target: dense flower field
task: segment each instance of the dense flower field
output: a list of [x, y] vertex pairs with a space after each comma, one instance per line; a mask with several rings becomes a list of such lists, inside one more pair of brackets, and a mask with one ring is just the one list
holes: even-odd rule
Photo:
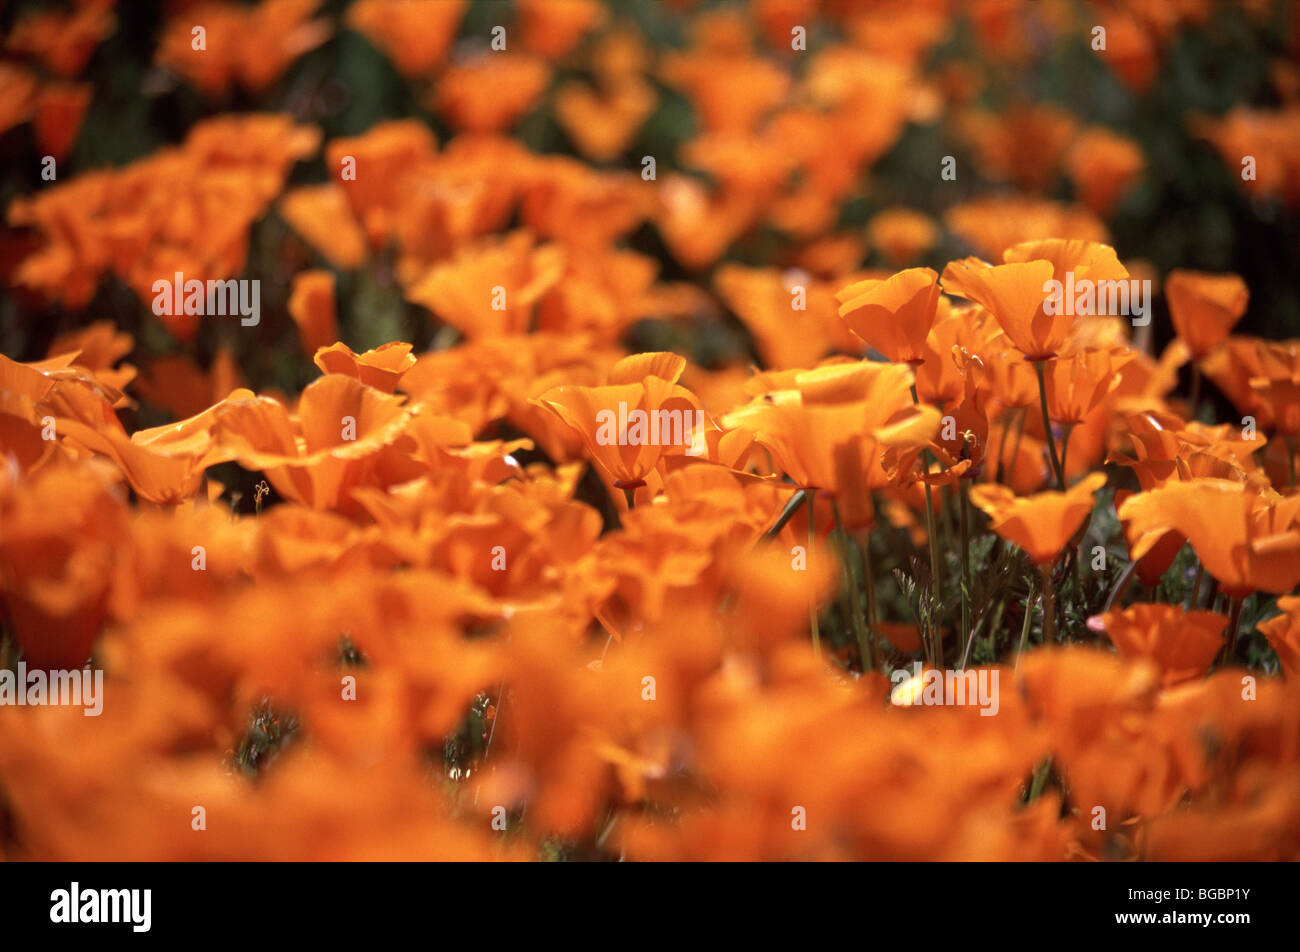
[[751, 3], [395, 0], [128, 3], [0, 4], [0, 195], [6, 222], [0, 268], [0, 859], [1224, 860], [1300, 858], [1300, 312], [1294, 292], [1300, 196], [1300, 4], [1196, 0], [755, 0]]

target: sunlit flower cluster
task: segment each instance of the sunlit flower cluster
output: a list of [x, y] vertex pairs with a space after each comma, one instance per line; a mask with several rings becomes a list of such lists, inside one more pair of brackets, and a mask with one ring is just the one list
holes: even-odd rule
[[[496, 48], [491, 28], [466, 42], [467, 1], [358, 0], [333, 19], [313, 0], [178, 5], [160, 31], [155, 66], [222, 108], [172, 145], [121, 167], [61, 175], [6, 207], [27, 242], [7, 278], [16, 292], [79, 317], [41, 353], [0, 355], [0, 668], [104, 670], [104, 709], [0, 704], [0, 858], [41, 859], [1215, 860], [1300, 858], [1300, 342], [1235, 334], [1252, 301], [1239, 274], [1155, 269], [1118, 251], [1106, 224], [1147, 167], [1134, 140], [1051, 105], [983, 106], [978, 62], [1025, 63], [1039, 45], [1108, 25], [1107, 69], [1144, 96], [1177, 29], [1204, 29], [1210, 3], [864, 3], [761, 0], [681, 15], [682, 44], [659, 48], [596, 0], [519, 0]], [[336, 136], [289, 112], [226, 111], [231, 97], [265, 95], [300, 58], [341, 34], [370, 44], [447, 134], [409, 115]], [[112, 3], [77, 2], [69, 12], [25, 18], [4, 43], [38, 62], [0, 66], [0, 132], [33, 118], [44, 142], [55, 76], [75, 77], [115, 26]], [[928, 211], [885, 199], [860, 227], [841, 218], [908, 129], [943, 127], [996, 190], [961, 190]], [[276, 312], [198, 347], [216, 317], [150, 311], [158, 279], [242, 280], [268, 219], [288, 267]], [[1249, 197], [1296, 202], [1296, 100], [1277, 111], [1188, 119], [1233, 175], [1244, 151], [1259, 162]], [[437, 336], [362, 345], [362, 283], [384, 287]], [[271, 359], [239, 362], [238, 335], [274, 333], [309, 382], [290, 390], [258, 385]], [[671, 99], [695, 117], [675, 155], [642, 156], [642, 126]], [[996, 708], [930, 697], [925, 673], [987, 674]], [[708, 354], [645, 334], [647, 324], [679, 330], [724, 324], [747, 350]], [[979, 55], [937, 72], [926, 56], [949, 35], [959, 7]], [[129, 332], [94, 311], [107, 284], [131, 293], [147, 331]], [[566, 150], [533, 149], [516, 128], [542, 108]], [[1063, 314], [1049, 303], [1050, 284], [1104, 290]]]

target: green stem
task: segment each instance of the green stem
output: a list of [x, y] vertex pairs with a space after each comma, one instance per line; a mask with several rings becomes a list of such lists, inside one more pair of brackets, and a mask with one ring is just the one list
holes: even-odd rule
[[1068, 475], [1068, 447], [1070, 438], [1075, 424], [1066, 424], [1063, 429], [1063, 434], [1060, 453], [1061, 473], [1063, 481]]
[[990, 658], [995, 658], [996, 640], [996, 635], [1000, 626], [1003, 614], [1006, 607], [1006, 601], [1004, 597], [999, 602], [990, 627], [988, 637], [988, 649]]
[[809, 496], [806, 489], [799, 489], [790, 498], [780, 514], [777, 520], [762, 536], [762, 541], [769, 541], [777, 536], [788, 523]]
[[1045, 379], [1045, 361], [1033, 361], [1039, 386], [1040, 406], [1045, 433], [1045, 437], [1049, 448], [1050, 457], [1058, 485], [1058, 490], [1065, 491], [1065, 480], [1063, 466], [1057, 454], [1056, 446], [1048, 410]]
[[628, 510], [631, 511], [635, 509], [635, 489], [633, 488], [624, 487], [623, 490]]
[[1050, 755], [1034, 772], [1032, 783], [1027, 802], [1033, 802], [1041, 794], [1051, 770], [1052, 762]]
[[1130, 586], [1138, 566], [1138, 559], [1129, 562], [1109, 594], [1103, 611], [1109, 612], [1114, 605], [1118, 604]]
[[1023, 624], [1013, 672], [1018, 670], [1019, 659], [1026, 649], [1032, 614], [1031, 609], [1035, 594], [1035, 578], [1031, 575], [1029, 587], [1025, 602]]
[[1052, 570], [1053, 566], [1049, 564], [1042, 569], [1043, 597], [1042, 641], [1044, 645], [1049, 645], [1055, 642], [1056, 626], [1055, 593], [1052, 582]]
[[1287, 452], [1289, 475], [1289, 485], [1291, 490], [1295, 490], [1297, 483], [1295, 458], [1296, 452], [1296, 442], [1294, 437], [1287, 437], [1285, 440], [1285, 445]]
[[[929, 613], [929, 626], [931, 631], [932, 653], [932, 664], [941, 668], [943, 664], [942, 638], [939, 630], [939, 625], [935, 619], [941, 603], [941, 578], [939, 565], [938, 544], [935, 529], [936, 520], [932, 490], [928, 481], [923, 481], [926, 500], [926, 515], [927, 535], [932, 582], [931, 606]], [[920, 405], [916, 387], [913, 382], [911, 391], [915, 405]], [[928, 476], [929, 453], [924, 454], [924, 461]]]
[[927, 531], [932, 583], [931, 606], [929, 611], [933, 659], [932, 664], [942, 668], [943, 660], [942, 639], [936, 617], [941, 601], [941, 584], [939, 564], [938, 543], [935, 528], [936, 520], [931, 485], [927, 482], [925, 486]]
[[1224, 667], [1231, 663], [1235, 657], [1241, 613], [1245, 597], [1229, 597], [1229, 615], [1228, 628], [1223, 660]]
[[969, 526], [969, 509], [968, 490], [964, 480], [959, 477], [958, 482], [960, 537], [962, 563], [961, 567], [962, 577], [961, 581], [962, 595], [962, 635], [965, 645], [963, 656], [964, 660], [968, 656], [974, 635], [970, 625], [971, 601], [970, 549]]
[[876, 650], [877, 606], [873, 567], [870, 549], [870, 534], [866, 533], [862, 539], [861, 545], [857, 547], [860, 554], [863, 583], [866, 596], [869, 661], [871, 671], [875, 671], [878, 666]]
[[867, 629], [864, 623], [859, 590], [853, 567], [855, 560], [852, 550], [852, 544], [842, 522], [838, 504], [833, 502], [832, 507], [841, 554], [844, 581], [847, 591], [851, 621], [859, 651], [861, 667], [864, 673], [874, 669], [874, 660]]
[[[815, 524], [815, 488], [807, 488], [807, 517], [808, 521], [807, 538], [807, 557], [811, 557], [813, 548]], [[810, 602], [810, 624], [815, 655], [820, 658], [821, 652], [819, 626], [818, 607], [814, 596]]]

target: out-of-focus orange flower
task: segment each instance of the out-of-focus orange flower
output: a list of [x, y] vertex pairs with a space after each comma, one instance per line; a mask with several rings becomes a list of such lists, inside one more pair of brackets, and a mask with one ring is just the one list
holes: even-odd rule
[[409, 78], [427, 76], [439, 65], [454, 39], [468, 4], [467, 0], [445, 0], [432, 4], [418, 0], [358, 0], [348, 7], [347, 26], [360, 32], [388, 56], [401, 74]]
[[1047, 491], [1028, 497], [1017, 498], [1011, 490], [999, 485], [982, 485], [974, 487], [970, 493], [970, 501], [991, 517], [991, 530], [1022, 548], [1036, 565], [1045, 566], [1054, 561], [1091, 511], [1094, 494], [1107, 482], [1104, 474], [1094, 473], [1064, 492]]
[[1100, 11], [1099, 23], [1106, 29], [1107, 48], [1098, 53], [1099, 59], [1110, 67], [1129, 88], [1140, 95], [1148, 90], [1155, 77], [1159, 62], [1157, 40], [1152, 31], [1128, 10], [1118, 7]]
[[340, 268], [349, 270], [357, 268], [365, 258], [366, 251], [365, 236], [353, 217], [347, 201], [347, 192], [339, 184], [304, 186], [287, 192], [277, 207], [284, 220], [332, 264]]
[[852, 284], [837, 292], [836, 297], [840, 301], [839, 314], [857, 336], [894, 362], [914, 364], [924, 363], [927, 355], [926, 339], [935, 321], [939, 299], [938, 275], [930, 268], [916, 268], [903, 271], [885, 280], [869, 279]]
[[894, 266], [904, 265], [914, 261], [933, 247], [939, 239], [940, 234], [937, 224], [927, 215], [904, 206], [882, 210], [867, 223], [867, 233], [870, 243]]
[[51, 84], [43, 87], [35, 99], [34, 132], [38, 148], [44, 153], [61, 160], [70, 153], [79, 133], [82, 121], [93, 95], [91, 84]]
[[[72, 306], [82, 306], [91, 300], [102, 276], [114, 272], [145, 301], [155, 300], [154, 282], [181, 272], [186, 280], [229, 279], [243, 270], [250, 224], [262, 216], [283, 185], [293, 163], [318, 149], [321, 135], [312, 127], [298, 126], [287, 115], [241, 114], [197, 122], [180, 148], [165, 149], [121, 169], [89, 172], [10, 205], [10, 223], [36, 228], [42, 238], [42, 247], [23, 261], [13, 280]], [[162, 317], [169, 331], [185, 340], [197, 333], [198, 316]]]
[[314, 270], [300, 273], [294, 276], [288, 307], [288, 311], [298, 329], [304, 351], [310, 355], [337, 339], [334, 273], [329, 271]]
[[833, 349], [860, 350], [860, 345], [838, 319], [832, 285], [795, 270], [754, 269], [728, 264], [718, 268], [714, 280], [720, 294], [753, 335], [761, 358], [768, 368], [804, 367], [815, 363]]
[[587, 33], [600, 25], [606, 19], [606, 7], [597, 0], [570, 0], [558, 6], [545, 0], [518, 0], [516, 8], [523, 34], [523, 45], [532, 52], [551, 60], [560, 59], [572, 51]]
[[672, 53], [662, 57], [660, 69], [665, 82], [684, 91], [699, 111], [705, 128], [710, 131], [746, 132], [754, 128], [761, 116], [776, 105], [786, 96], [790, 80], [786, 72], [765, 59], [753, 55], [743, 48], [727, 49], [701, 49]]
[[620, 81], [608, 87], [597, 90], [576, 81], [561, 84], [555, 91], [554, 104], [556, 119], [584, 157], [596, 162], [605, 162], [617, 157], [630, 145], [642, 124], [655, 108], [656, 98], [653, 87], [642, 80], [634, 78]]
[[974, 144], [982, 167], [991, 178], [1011, 182], [1030, 192], [1042, 190], [1055, 176], [1063, 156], [1076, 136], [1078, 120], [1064, 109], [1048, 104], [1021, 104], [1015, 105], [999, 114], [969, 113], [959, 117], [958, 128]]
[[0, 62], [0, 133], [7, 132], [10, 128], [23, 124], [31, 118], [39, 84], [35, 75], [19, 66], [6, 62]]
[[326, 41], [333, 29], [327, 19], [309, 20], [320, 5], [320, 0], [263, 0], [258, 6], [247, 6], [217, 2], [203, 4], [189, 14], [172, 18], [163, 32], [155, 59], [195, 83], [208, 96], [224, 95], [235, 83], [253, 92], [262, 92], [275, 82], [295, 59]]
[[51, 72], [66, 79], [80, 74], [93, 55], [98, 45], [111, 34], [116, 24], [112, 0], [80, 0], [68, 11], [54, 10], [29, 12], [18, 19], [8, 37], [5, 47], [15, 53], [35, 56]]
[[976, 252], [987, 259], [997, 258], [1006, 248], [1021, 242], [1057, 238], [1101, 242], [1109, 241], [1109, 234], [1104, 224], [1089, 210], [1081, 206], [1069, 206], [1043, 199], [1013, 195], [972, 199], [952, 206], [944, 213], [944, 221], [949, 231], [971, 244]]
[[1090, 620], [1089, 625], [1105, 632], [1123, 658], [1147, 658], [1155, 662], [1163, 672], [1162, 683], [1166, 687], [1203, 677], [1223, 645], [1223, 634], [1228, 621], [1227, 616], [1205, 611], [1186, 611], [1179, 605], [1156, 604], [1137, 604], [1123, 610], [1107, 612]]
[[0, 592], [28, 664], [35, 668], [79, 668], [84, 663], [107, 615], [113, 570], [126, 527], [126, 514], [119, 494], [93, 471], [68, 467], [50, 467], [19, 486], [0, 468], [0, 512], [6, 529], [0, 539]]
[[[413, 120], [391, 120], [377, 123], [360, 135], [332, 140], [326, 146], [327, 163], [332, 176], [337, 176], [336, 185], [345, 197], [371, 246], [377, 249], [391, 239], [405, 213], [410, 215], [413, 202], [427, 200], [422, 192], [411, 185], [419, 177], [429, 177], [437, 161], [438, 143], [427, 124]], [[308, 186], [290, 193], [306, 192], [314, 201], [302, 200], [310, 209], [314, 206], [326, 213], [338, 199], [323, 190], [318, 195]], [[349, 231], [352, 224], [340, 216]], [[317, 247], [332, 248], [335, 244], [327, 243]]]
[[437, 317], [454, 326], [469, 338], [528, 331], [536, 301], [562, 277], [564, 250], [552, 244], [537, 245], [530, 234], [520, 231], [467, 249], [451, 260], [437, 265], [407, 290], [407, 298], [429, 309]]
[[1192, 359], [1201, 360], [1226, 339], [1247, 308], [1249, 292], [1241, 278], [1234, 274], [1213, 275], [1194, 271], [1174, 270], [1167, 277], [1164, 288], [1175, 333], [1190, 348]]
[[[1300, 201], [1300, 187], [1296, 184], [1300, 173], [1300, 147], [1300, 107], [1293, 105], [1277, 110], [1262, 110], [1238, 104], [1221, 118], [1192, 115], [1188, 123], [1194, 135], [1209, 141], [1219, 153], [1231, 177], [1251, 195], [1266, 198], [1280, 197], [1293, 209]], [[1243, 160], [1250, 156], [1253, 175], [1244, 175]]]
[[757, 220], [758, 210], [750, 198], [742, 194], [713, 195], [703, 184], [687, 176], [664, 176], [656, 195], [655, 223], [674, 258], [688, 268], [701, 269], [714, 263], [734, 240]]
[[225, 398], [234, 390], [245, 387], [246, 383], [229, 349], [223, 346], [219, 348], [207, 372], [203, 371], [192, 359], [180, 354], [169, 355], [153, 361], [145, 368], [134, 388], [143, 399], [179, 417], [191, 417]]
[[1099, 215], [1108, 216], [1140, 174], [1145, 163], [1141, 150], [1132, 140], [1100, 127], [1087, 129], [1077, 137], [1065, 157], [1065, 166], [1083, 203]]
[[535, 106], [550, 81], [551, 73], [546, 61], [523, 54], [490, 52], [464, 62], [450, 66], [439, 79], [430, 105], [457, 130], [472, 133], [501, 132], [507, 130]]

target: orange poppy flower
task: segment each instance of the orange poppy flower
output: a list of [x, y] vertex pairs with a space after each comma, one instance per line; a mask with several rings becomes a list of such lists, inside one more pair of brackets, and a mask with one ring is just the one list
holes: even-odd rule
[[662, 57], [660, 69], [663, 79], [668, 85], [682, 89], [698, 110], [705, 129], [711, 131], [745, 132], [754, 129], [761, 115], [779, 103], [786, 95], [790, 82], [789, 74], [766, 59], [752, 55], [743, 49], [724, 50], [700, 49], [671, 53]]
[[852, 529], [869, 526], [874, 518], [870, 493], [893, 482], [886, 464], [891, 454], [913, 455], [937, 434], [940, 412], [931, 406], [914, 406], [910, 393], [911, 373], [905, 366], [862, 361], [825, 364], [817, 369], [774, 375], [779, 385], [790, 387], [765, 393], [723, 418], [724, 425], [753, 433], [755, 441], [770, 452], [777, 468], [799, 486], [820, 490], [819, 499], [835, 498], [840, 504], [841, 516]]
[[305, 351], [312, 354], [337, 339], [336, 315], [334, 298], [335, 281], [333, 272], [320, 270], [302, 272], [294, 276], [287, 310], [298, 329], [301, 342]]
[[107, 615], [113, 572], [126, 531], [126, 513], [115, 489], [87, 468], [50, 467], [18, 484], [0, 467], [0, 515], [6, 528], [0, 539], [0, 587], [15, 636], [30, 668], [76, 669], [83, 665]]
[[1257, 629], [1263, 633], [1277, 654], [1283, 671], [1289, 681], [1300, 677], [1300, 596], [1285, 596], [1278, 599], [1277, 605], [1282, 614], [1259, 624]]
[[75, 3], [70, 11], [55, 10], [27, 12], [14, 23], [5, 45], [13, 53], [36, 56], [47, 70], [59, 76], [70, 78], [79, 75], [90, 60], [99, 44], [111, 34], [116, 25], [113, 3], [92, 1]]
[[416, 365], [416, 358], [411, 355], [412, 345], [404, 342], [391, 342], [358, 355], [345, 345], [339, 342], [327, 347], [321, 347], [314, 353], [314, 363], [324, 374], [341, 374], [356, 378], [362, 383], [379, 391], [390, 394], [398, 387], [404, 374]]
[[552, 60], [563, 58], [576, 47], [584, 35], [604, 22], [607, 12], [603, 4], [595, 0], [571, 0], [557, 7], [546, 0], [518, 0], [517, 9], [523, 34], [523, 43], [530, 51]]
[[408, 299], [427, 308], [437, 317], [454, 326], [468, 337], [489, 336], [528, 331], [536, 302], [559, 281], [563, 272], [564, 250], [553, 244], [537, 245], [530, 233], [518, 231], [464, 250], [449, 261], [437, 264], [407, 290]]
[[938, 241], [940, 234], [937, 224], [927, 215], [905, 207], [883, 209], [867, 223], [867, 235], [872, 245], [894, 266], [904, 265], [914, 261], [933, 247]]
[[1104, 224], [1088, 209], [1030, 197], [1013, 195], [974, 199], [951, 206], [944, 215], [944, 221], [949, 231], [971, 244], [981, 256], [991, 260], [1001, 255], [1005, 249], [1020, 242], [1058, 238], [1100, 242], [1109, 241], [1109, 234]]
[[1058, 358], [1046, 367], [1045, 384], [1049, 415], [1053, 422], [1070, 425], [1078, 425], [1120, 384], [1121, 376], [1119, 370], [1133, 358], [1133, 351], [1126, 349], [1089, 349]]
[[1100, 127], [1094, 127], [1086, 130], [1076, 138], [1065, 157], [1064, 164], [1082, 202], [1099, 215], [1108, 216], [1142, 171], [1145, 159], [1138, 145], [1132, 140]]
[[400, 73], [407, 78], [426, 77], [440, 64], [455, 38], [469, 0], [447, 0], [434, 4], [418, 0], [358, 0], [349, 6], [346, 19], [347, 25], [361, 33], [388, 56]]
[[978, 485], [971, 490], [969, 499], [992, 519], [990, 527], [996, 534], [1021, 547], [1036, 565], [1043, 566], [1053, 563], [1074, 534], [1083, 524], [1093, 507], [1093, 495], [1107, 482], [1104, 474], [1094, 473], [1064, 492], [1046, 491], [1027, 497], [1017, 498], [1011, 490], [999, 485]]
[[136, 368], [129, 364], [115, 365], [135, 347], [133, 336], [119, 331], [111, 321], [101, 320], [87, 325], [79, 330], [60, 335], [53, 341], [47, 353], [47, 357], [54, 357], [75, 351], [75, 365], [93, 371], [96, 378], [112, 389], [123, 390], [136, 378]]
[[1018, 103], [998, 114], [981, 112], [960, 114], [956, 124], [961, 133], [975, 146], [982, 169], [992, 178], [1012, 182], [1026, 191], [1041, 191], [1054, 177], [1063, 156], [1076, 135], [1078, 120], [1066, 110], [1052, 105]]
[[347, 192], [340, 184], [330, 183], [325, 185], [305, 186], [287, 192], [278, 205], [278, 211], [285, 220], [312, 248], [316, 250], [332, 264], [342, 269], [351, 270], [360, 266], [366, 255], [365, 237], [349, 208]]
[[608, 384], [600, 387], [562, 386], [545, 392], [536, 403], [551, 410], [561, 422], [580, 437], [590, 458], [619, 489], [636, 489], [664, 455], [679, 455], [691, 452], [707, 427], [703, 409], [694, 395], [676, 384], [685, 366], [685, 360], [671, 353], [645, 353], [624, 359], [611, 370]]
[[1249, 381], [1251, 391], [1270, 422], [1270, 427], [1283, 436], [1293, 438], [1300, 433], [1300, 347], [1294, 342], [1272, 343], [1259, 349], [1260, 374]]
[[831, 284], [815, 280], [808, 273], [792, 270], [781, 272], [774, 268], [752, 269], [726, 263], [716, 271], [714, 283], [723, 299], [751, 333], [765, 365], [773, 369], [803, 367], [813, 364], [833, 349], [860, 351], [860, 343], [841, 323], [836, 312], [836, 303]]
[[597, 90], [578, 82], [565, 82], [555, 89], [554, 107], [556, 119], [583, 155], [594, 162], [604, 162], [616, 158], [630, 145], [642, 124], [655, 109], [656, 99], [654, 88], [642, 80], [635, 78], [617, 82], [609, 88]]
[[[391, 238], [402, 219], [431, 198], [427, 190], [414, 189], [409, 183], [415, 178], [432, 176], [438, 157], [438, 143], [427, 124], [413, 120], [389, 120], [376, 123], [360, 135], [331, 140], [325, 149], [328, 169], [337, 179], [332, 183], [345, 197], [371, 246], [378, 249]], [[330, 213], [338, 198], [317, 185], [302, 188], [312, 199], [301, 199], [306, 206], [299, 217], [305, 221], [319, 221], [310, 212]], [[346, 216], [339, 216], [349, 232], [354, 229]], [[309, 237], [317, 233], [305, 227], [298, 229]], [[324, 243], [317, 247], [332, 248], [334, 244]], [[356, 175], [343, 176], [352, 167]], [[322, 236], [327, 242], [339, 239]]]
[[76, 142], [84, 116], [93, 96], [93, 89], [90, 84], [52, 84], [44, 86], [36, 97], [33, 125], [37, 146], [42, 152], [61, 160], [69, 154]]
[[281, 496], [318, 509], [353, 510], [350, 492], [355, 485], [387, 485], [413, 478], [420, 471], [411, 465], [402, 468], [392, 457], [392, 445], [404, 436], [411, 414], [402, 397], [384, 394], [350, 377], [331, 373], [316, 380], [302, 391], [295, 421], [281, 403], [269, 398], [248, 396], [229, 400], [216, 413], [215, 437], [221, 450], [248, 468], [264, 470], [267, 480]]
[[[1284, 499], [1269, 490], [1261, 492], [1259, 486], [1206, 477], [1187, 482], [1173, 481], [1130, 497], [1119, 508], [1133, 559], [1140, 559], [1172, 529], [1187, 538], [1207, 571], [1219, 581], [1221, 592], [1241, 598], [1255, 589], [1284, 594], [1300, 581], [1300, 533], [1295, 528], [1300, 511], [1300, 495]], [[1214, 519], [1206, 519], [1206, 513], [1215, 513]]]
[[505, 132], [535, 106], [550, 82], [551, 70], [545, 61], [525, 54], [490, 52], [449, 67], [441, 75], [430, 102], [431, 107], [459, 131], [472, 133]]
[[1053, 279], [1054, 269], [1050, 261], [1038, 260], [991, 266], [972, 258], [948, 263], [942, 277], [944, 292], [973, 299], [991, 312], [1010, 340], [1030, 361], [1045, 360], [1055, 356], [1068, 337], [1069, 321], [1059, 316], [1044, 314], [1045, 284]]
[[654, 221], [672, 256], [687, 268], [702, 269], [712, 264], [725, 253], [730, 244], [758, 220], [759, 209], [753, 200], [742, 193], [714, 194], [703, 184], [694, 179], [679, 175], [665, 176], [655, 194], [656, 202]]
[[1022, 243], [1007, 249], [1004, 255], [1007, 265], [992, 266], [973, 258], [949, 263], [942, 278], [945, 291], [977, 301], [992, 313], [1012, 343], [1031, 361], [1047, 360], [1059, 353], [1070, 335], [1074, 321], [1070, 313], [1047, 313], [1051, 280], [1066, 286], [1083, 280], [1094, 282], [1126, 279], [1128, 274], [1109, 247], [1095, 242], [1052, 240]]
[[1161, 604], [1136, 604], [1126, 609], [1108, 612], [1089, 620], [1089, 627], [1105, 632], [1123, 658], [1149, 658], [1162, 669], [1162, 685], [1167, 687], [1204, 677], [1217, 653], [1223, 648], [1227, 617], [1213, 612], [1184, 610], [1181, 606]]
[[149, 364], [135, 384], [135, 390], [142, 399], [178, 417], [193, 417], [234, 391], [247, 385], [228, 347], [219, 347], [210, 367], [206, 372], [187, 356], [175, 354], [158, 358]]
[[327, 19], [309, 20], [320, 5], [319, 0], [264, 0], [255, 6], [220, 3], [209, 4], [204, 10], [204, 45], [195, 48], [192, 17], [176, 16], [168, 21], [157, 49], [156, 61], [195, 83], [207, 96], [221, 96], [236, 84], [254, 92], [264, 91], [278, 79], [295, 59], [326, 41], [333, 30]]
[[1164, 288], [1175, 332], [1189, 347], [1193, 359], [1201, 360], [1224, 341], [1246, 310], [1250, 294], [1241, 278], [1234, 274], [1215, 275], [1187, 270], [1173, 270], [1167, 277]]
[[935, 321], [939, 299], [938, 275], [929, 267], [904, 270], [885, 280], [870, 279], [854, 283], [837, 292], [836, 297], [840, 302], [839, 314], [857, 336], [894, 362], [916, 364], [926, 360], [926, 339]]

